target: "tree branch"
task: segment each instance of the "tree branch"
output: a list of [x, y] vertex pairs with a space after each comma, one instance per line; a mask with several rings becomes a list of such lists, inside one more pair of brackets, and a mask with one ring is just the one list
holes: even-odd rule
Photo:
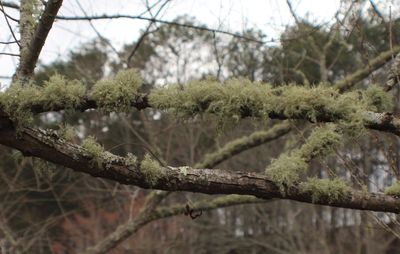
[[[83, 254], [100, 254], [107, 253], [119, 243], [123, 241], [133, 234], [137, 232], [140, 228], [153, 221], [170, 217], [182, 214], [185, 212], [185, 205], [172, 205], [174, 206], [163, 207], [153, 210], [144, 209], [132, 220], [122, 225], [115, 231], [94, 247], [87, 249]], [[194, 203], [191, 207], [193, 211], [206, 211], [215, 209], [243, 204], [248, 204], [263, 203], [267, 201], [251, 196], [229, 195], [229, 196], [220, 197], [210, 200], [202, 201]]]
[[[26, 80], [30, 78], [33, 74], [34, 69], [36, 65], [37, 61], [45, 42], [48, 34], [54, 22], [57, 13], [62, 4], [63, 0], [49, 0], [44, 10], [33, 34], [28, 44], [24, 45], [21, 41], [22, 48], [21, 49], [21, 56], [20, 63], [16, 71], [15, 78], [17, 80]], [[21, 38], [22, 41], [22, 35]]]
[[279, 198], [330, 206], [354, 209], [387, 212], [400, 213], [400, 199], [387, 195], [354, 191], [346, 192], [346, 198], [332, 201], [328, 196], [322, 195], [318, 200], [314, 200], [312, 193], [302, 191], [295, 185], [289, 188], [286, 193], [282, 193], [278, 186], [266, 176], [254, 173], [231, 172], [217, 169], [196, 169], [188, 167], [166, 167], [158, 166], [156, 178], [149, 178], [144, 165], [139, 163], [133, 165], [125, 158], [106, 153], [99, 164], [94, 162], [92, 156], [88, 155], [82, 147], [69, 143], [54, 134], [28, 128], [20, 130], [18, 135], [10, 126], [10, 122], [3, 119], [0, 122], [0, 143], [21, 151], [24, 155], [34, 156], [93, 176], [111, 180], [124, 184], [137, 186], [143, 188], [150, 188], [171, 191], [185, 191], [209, 194], [230, 194], [251, 195], [263, 199]]
[[373, 71], [377, 70], [383, 66], [388, 62], [394, 58], [392, 57], [400, 52], [400, 47], [396, 47], [392, 49], [394, 50], [389, 50], [382, 53], [370, 61], [368, 65], [365, 67], [359, 70], [339, 81], [335, 83], [335, 86], [342, 92], [347, 90], [351, 88], [359, 82], [361, 81], [370, 75]]

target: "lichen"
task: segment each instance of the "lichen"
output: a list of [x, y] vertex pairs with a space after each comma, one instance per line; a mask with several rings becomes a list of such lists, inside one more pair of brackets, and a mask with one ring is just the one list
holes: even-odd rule
[[116, 76], [112, 79], [108, 79], [99, 81], [95, 84], [92, 90], [92, 97], [98, 105], [101, 111], [108, 113], [115, 111], [116, 112], [127, 112], [131, 107], [131, 102], [136, 98], [138, 94], [138, 90], [142, 84], [142, 80], [138, 73], [131, 69], [129, 70], [125, 70], [118, 72]]
[[98, 143], [94, 137], [90, 136], [82, 141], [82, 146], [87, 155], [92, 158], [93, 165], [97, 165], [100, 169], [102, 167], [104, 162], [105, 162], [104, 155], [105, 151], [103, 146]]
[[355, 91], [342, 94], [335, 87], [324, 84], [313, 86], [286, 85], [275, 88], [268, 84], [254, 83], [244, 79], [234, 79], [221, 83], [214, 80], [193, 81], [184, 86], [174, 85], [153, 89], [149, 96], [149, 101], [152, 106], [161, 110], [169, 110], [180, 116], [192, 117], [202, 113], [211, 113], [226, 119], [238, 119], [245, 116], [251, 116], [265, 119], [271, 116], [279, 116], [297, 119], [306, 119], [313, 122], [329, 120], [341, 125], [346, 132], [357, 137], [364, 130], [364, 111], [370, 110], [361, 91]]
[[146, 154], [141, 162], [140, 169], [146, 181], [149, 185], [150, 187], [155, 186], [160, 178], [163, 174], [163, 171], [161, 165], [155, 160], [153, 160], [149, 154]]
[[67, 141], [72, 142], [76, 137], [76, 133], [75, 129], [71, 126], [67, 124], [62, 124], [59, 126], [59, 130], [57, 131], [61, 138], [65, 139]]
[[306, 140], [306, 142], [299, 148], [293, 150], [289, 153], [282, 154], [279, 158], [272, 161], [270, 166], [266, 168], [266, 173], [277, 185], [284, 194], [286, 189], [298, 182], [302, 174], [306, 172], [308, 168], [308, 164], [313, 158], [326, 156], [341, 144], [342, 136], [339, 132], [337, 127], [333, 124], [326, 124], [325, 126], [316, 128]]
[[138, 161], [136, 156], [131, 153], [128, 153], [125, 157], [125, 162], [126, 166], [136, 166], [136, 165]]
[[326, 199], [330, 203], [332, 203], [346, 199], [350, 193], [350, 188], [342, 179], [336, 178], [332, 179], [328, 179], [308, 178], [307, 181], [300, 184], [300, 191], [304, 193], [310, 193], [312, 197], [312, 203], [318, 202]]
[[308, 165], [306, 161], [297, 153], [290, 154], [282, 154], [279, 158], [272, 161], [270, 165], [266, 170], [266, 175], [270, 177], [273, 182], [279, 187], [280, 191], [284, 194], [287, 189], [299, 181], [301, 175], [305, 173], [308, 169]]
[[16, 124], [17, 127], [25, 126], [31, 123], [33, 118], [32, 107], [41, 105], [40, 106], [47, 110], [54, 110], [60, 107], [68, 109], [73, 109], [81, 103], [85, 95], [85, 87], [77, 80], [70, 81], [65, 79], [63, 76], [57, 74], [53, 76], [40, 87], [32, 82], [22, 85], [17, 82], [11, 85], [5, 92], [0, 94], [0, 102], [5, 111]]
[[385, 194], [388, 195], [400, 197], [400, 181], [397, 181], [395, 182], [390, 186], [385, 189]]
[[370, 110], [378, 112], [389, 111], [393, 109], [393, 97], [381, 87], [376, 85], [369, 85], [364, 94], [365, 95], [364, 99]]
[[78, 80], [74, 80], [70, 81], [65, 79], [62, 75], [56, 74], [51, 76], [49, 80], [44, 82], [44, 86], [40, 94], [40, 99], [47, 108], [52, 109], [59, 107], [63, 107], [67, 109], [72, 109], [78, 106], [82, 101], [85, 95], [86, 90], [82, 83]]
[[313, 158], [320, 157], [324, 157], [329, 154], [342, 144], [342, 136], [339, 130], [336, 125], [332, 124], [327, 124], [322, 127], [318, 127], [315, 129], [313, 131], [307, 139], [305, 143], [299, 151], [301, 154], [301, 156], [307, 160], [311, 160]]

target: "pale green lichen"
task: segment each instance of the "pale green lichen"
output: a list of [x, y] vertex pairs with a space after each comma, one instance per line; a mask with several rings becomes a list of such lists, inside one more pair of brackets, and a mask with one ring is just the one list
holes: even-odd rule
[[397, 181], [395, 182], [390, 186], [385, 189], [385, 194], [389, 195], [394, 196], [400, 197], [400, 181]]
[[176, 85], [172, 85], [167, 87], [154, 89], [149, 96], [150, 104], [157, 108], [164, 110], [173, 110], [177, 113], [183, 116], [192, 116], [196, 114], [204, 112], [213, 113], [221, 116], [230, 117], [234, 119], [239, 119], [244, 111], [249, 110], [254, 114], [262, 113], [263, 103], [266, 93], [270, 90], [271, 86], [254, 83], [244, 79], [232, 79], [223, 84], [213, 80], [192, 81], [183, 87]]
[[279, 188], [282, 193], [285, 193], [287, 189], [299, 181], [301, 175], [307, 171], [308, 167], [308, 163], [297, 153], [293, 153], [291, 154], [284, 154], [280, 155], [278, 159], [273, 160], [267, 169], [266, 168], [266, 173], [271, 179]]
[[32, 111], [34, 106], [39, 106], [46, 110], [55, 110], [59, 108], [71, 109], [76, 107], [83, 101], [85, 94], [85, 87], [77, 80], [70, 81], [57, 74], [46, 81], [43, 86], [38, 86], [32, 82], [22, 85], [19, 83], [15, 83], [3, 93], [0, 94], [0, 103], [3, 107], [5, 111], [16, 124], [19, 127], [28, 125], [32, 121], [33, 115]]
[[312, 202], [318, 202], [322, 200], [326, 200], [330, 203], [341, 201], [345, 199], [349, 196], [350, 192], [350, 188], [342, 179], [336, 178], [332, 179], [328, 179], [308, 178], [307, 181], [300, 184], [300, 191], [304, 193], [310, 193], [312, 197]]
[[323, 127], [318, 127], [315, 129], [313, 131], [307, 139], [306, 141], [299, 151], [302, 157], [308, 161], [313, 158], [320, 157], [324, 157], [328, 155], [332, 152], [342, 144], [342, 135], [340, 131], [336, 125], [332, 124], [327, 124]]
[[163, 171], [161, 165], [155, 160], [153, 160], [149, 154], [146, 154], [141, 162], [140, 169], [141, 172], [145, 178], [146, 182], [148, 183], [150, 187], [155, 186], [160, 178], [163, 174]]
[[104, 159], [105, 152], [104, 147], [98, 143], [94, 137], [90, 136], [89, 137], [83, 140], [82, 145], [83, 148], [86, 153], [91, 159], [94, 165], [98, 165], [96, 166], [100, 168], [102, 167], [104, 162], [105, 162], [105, 157]]
[[310, 160], [317, 157], [325, 157], [341, 144], [342, 136], [339, 132], [337, 127], [333, 124], [326, 124], [325, 126], [316, 128], [310, 135], [301, 147], [293, 150], [290, 154], [283, 154], [277, 159], [273, 160], [270, 166], [266, 168], [266, 173], [277, 185], [284, 194], [286, 189], [298, 182], [301, 176], [306, 173]]
[[138, 161], [136, 156], [131, 153], [128, 153], [125, 157], [125, 162], [126, 166], [136, 166]]
[[266, 118], [270, 116], [278, 116], [292, 118], [308, 119], [313, 122], [329, 120], [340, 124], [347, 133], [357, 136], [364, 130], [364, 114], [369, 108], [361, 91], [355, 91], [342, 94], [334, 87], [323, 84], [316, 86], [306, 86], [288, 85], [274, 88], [270, 85], [266, 84], [254, 83], [244, 79], [234, 79], [223, 83], [212, 80], [193, 81], [184, 86], [173, 85], [165, 87], [153, 89], [149, 96], [149, 102], [154, 107], [163, 110], [171, 110], [179, 115], [191, 117], [203, 113], [212, 113], [224, 118], [237, 119], [246, 116]]
[[365, 100], [370, 110], [378, 112], [389, 111], [393, 110], [393, 97], [381, 87], [376, 85], [369, 85], [364, 94], [365, 96]]
[[132, 70], [125, 70], [118, 72], [114, 79], [109, 79], [98, 81], [94, 86], [92, 92], [92, 98], [96, 101], [101, 111], [108, 113], [115, 111], [116, 112], [127, 112], [131, 107], [131, 103], [138, 95], [138, 90], [142, 84], [142, 80], [140, 76], [136, 71]]
[[59, 126], [59, 130], [57, 132], [60, 136], [62, 138], [66, 140], [67, 141], [72, 142], [76, 137], [76, 130], [71, 126], [67, 124], [62, 124]]
[[51, 76], [49, 80], [44, 82], [44, 86], [41, 92], [41, 97], [40, 99], [47, 108], [53, 109], [59, 107], [63, 107], [67, 109], [72, 109], [76, 107], [81, 103], [84, 98], [86, 92], [85, 88], [81, 82], [77, 80], [68, 81], [62, 75], [56, 74]]

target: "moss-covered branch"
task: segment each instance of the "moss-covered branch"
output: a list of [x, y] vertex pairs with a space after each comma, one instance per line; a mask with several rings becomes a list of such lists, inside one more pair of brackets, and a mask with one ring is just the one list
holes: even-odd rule
[[310, 160], [317, 157], [325, 157], [335, 149], [342, 143], [342, 135], [340, 130], [334, 124], [329, 124], [323, 127], [318, 127], [314, 130], [301, 147], [284, 154], [280, 155], [278, 159], [272, 161], [271, 165], [266, 168], [266, 173], [279, 187], [282, 193], [285, 194], [293, 185], [298, 184], [301, 176], [304, 175], [308, 168]]
[[63, 0], [51, 0], [47, 1], [43, 12], [37, 22], [35, 19], [35, 9], [40, 1], [34, 0], [23, 0], [21, 3], [21, 7], [20, 11], [21, 15], [20, 25], [21, 31], [21, 55], [20, 62], [15, 74], [15, 80], [24, 83], [33, 75], [33, 72], [42, 49], [47, 38], [47, 36], [53, 24], [58, 11], [62, 4]]
[[[142, 227], [149, 223], [157, 220], [179, 215], [183, 215], [185, 211], [185, 205], [172, 205], [174, 206], [162, 207], [155, 209], [149, 209], [146, 205], [146, 209], [142, 210], [135, 218], [120, 226], [116, 230], [106, 237], [96, 245], [87, 249], [83, 254], [100, 254], [107, 253], [120, 243], [136, 232]], [[195, 203], [190, 207], [195, 211], [205, 211], [212, 210], [217, 208], [226, 207], [243, 204], [261, 203], [267, 201], [260, 199], [258, 199], [252, 196], [228, 195], [228, 196], [213, 198], [215, 199], [200, 201]]]
[[238, 154], [244, 151], [276, 139], [286, 134], [291, 130], [291, 125], [287, 122], [277, 124], [267, 131], [259, 131], [255, 132], [248, 136], [242, 137], [234, 140], [226, 144], [221, 148], [214, 152], [209, 154], [206, 154], [203, 160], [195, 165], [196, 168], [211, 168], [233, 156]]
[[342, 92], [343, 92], [351, 88], [356, 84], [369, 76], [370, 74], [383, 66], [392, 59], [394, 55], [398, 54], [400, 51], [400, 47], [394, 47], [393, 50], [390, 50], [383, 52], [373, 59], [363, 68], [349, 75], [343, 79], [335, 83], [335, 86]]
[[116, 181], [123, 184], [133, 185], [144, 188], [150, 188], [169, 191], [186, 191], [210, 194], [230, 194], [251, 195], [263, 199], [279, 198], [311, 203], [347, 208], [398, 213], [400, 212], [400, 199], [382, 194], [369, 194], [351, 190], [346, 198], [329, 203], [325, 200], [317, 200], [309, 193], [300, 191], [299, 185], [293, 185], [286, 193], [282, 193], [278, 185], [268, 176], [252, 173], [244, 173], [213, 169], [196, 169], [188, 167], [178, 167], [160, 166], [156, 169], [160, 172], [155, 182], [149, 181], [148, 177], [141, 169], [143, 162], [138, 162], [132, 165], [128, 162], [132, 159], [119, 157], [108, 153], [104, 155], [102, 164], [93, 163], [93, 157], [82, 147], [67, 142], [46, 132], [25, 128], [21, 130], [18, 138], [15, 131], [0, 120], [0, 144], [20, 150], [23, 154], [37, 157], [72, 169], [79, 172], [83, 172], [93, 176]]

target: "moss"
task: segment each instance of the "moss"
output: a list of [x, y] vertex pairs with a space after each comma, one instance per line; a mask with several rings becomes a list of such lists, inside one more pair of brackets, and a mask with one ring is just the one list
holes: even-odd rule
[[142, 79], [136, 71], [132, 70], [125, 70], [118, 72], [114, 79], [101, 80], [94, 85], [92, 92], [92, 96], [102, 111], [108, 113], [115, 111], [118, 112], [126, 112], [130, 109], [132, 100], [137, 97], [139, 89], [142, 83]]
[[283, 154], [277, 159], [272, 161], [271, 165], [266, 169], [266, 173], [271, 179], [279, 188], [282, 193], [285, 193], [287, 189], [299, 181], [301, 175], [305, 173], [308, 169], [308, 165], [304, 158], [300, 157], [299, 154], [293, 153], [289, 155], [287, 154]]
[[323, 157], [334, 151], [334, 149], [340, 146], [342, 142], [342, 136], [336, 125], [332, 124], [327, 124], [323, 127], [318, 127], [314, 129], [310, 136], [307, 138], [306, 143], [302, 146], [300, 150], [301, 156], [307, 160], [311, 160], [313, 158], [319, 157]]
[[344, 181], [338, 178], [332, 179], [333, 180], [327, 179], [310, 178], [305, 182], [300, 184], [300, 191], [304, 193], [310, 193], [312, 196], [312, 201], [317, 202], [325, 198], [329, 203], [332, 203], [346, 199], [350, 193], [350, 189]]
[[163, 172], [161, 165], [155, 160], [153, 160], [149, 154], [146, 154], [142, 161], [141, 162], [140, 169], [150, 187], [156, 185], [160, 177], [162, 176]]
[[88, 155], [89, 156], [92, 158], [92, 162], [98, 166], [100, 169], [105, 161], [104, 155], [105, 153], [104, 147], [98, 143], [97, 142], [95, 138], [91, 136], [89, 136], [89, 137], [83, 140], [82, 145], [83, 148]]
[[383, 88], [376, 85], [369, 85], [367, 89], [364, 94], [365, 96], [364, 98], [370, 110], [380, 112], [387, 111], [391, 111], [393, 108], [393, 97], [386, 92]]
[[398, 181], [397, 181], [390, 186], [385, 189], [385, 194], [393, 196], [399, 196], [400, 198], [400, 182]]

